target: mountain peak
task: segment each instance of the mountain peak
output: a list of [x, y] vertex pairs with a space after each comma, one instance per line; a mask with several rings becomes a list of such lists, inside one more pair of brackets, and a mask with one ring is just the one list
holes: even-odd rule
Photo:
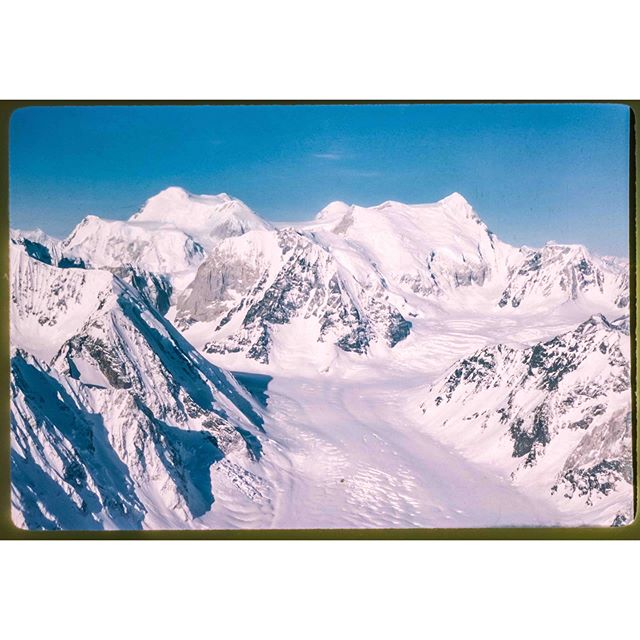
[[180, 187], [171, 186], [147, 200], [140, 210], [128, 220], [132, 223], [141, 223], [161, 228], [176, 228], [190, 235], [197, 241], [205, 245], [215, 243], [226, 237], [240, 235], [252, 229], [267, 229], [271, 226], [259, 217], [243, 202], [224, 193], [213, 195], [194, 195]]
[[188, 198], [190, 194], [183, 188], [179, 186], [169, 186], [161, 191], [150, 199], [159, 198], [181, 200]]
[[452, 193], [438, 201], [438, 204], [453, 206], [465, 206], [471, 207], [470, 203], [458, 192], [452, 192]]
[[551, 240], [545, 243], [544, 247], [550, 249], [559, 251], [567, 253], [570, 252], [575, 252], [588, 253], [587, 249], [584, 245], [577, 243], [561, 243]]
[[377, 210], [392, 208], [405, 207], [410, 206], [398, 201], [388, 200], [370, 208], [375, 209], [379, 209]]
[[436, 206], [442, 209], [448, 214], [457, 219], [469, 220], [481, 225], [486, 228], [485, 223], [476, 212], [464, 196], [457, 192], [454, 192], [437, 202]]
[[186, 205], [189, 203], [196, 203], [211, 207], [215, 207], [228, 203], [236, 203], [241, 207], [248, 208], [245, 204], [223, 192], [216, 195], [203, 194], [199, 195], [191, 193], [179, 186], [169, 186], [147, 200], [136, 216], [145, 212], [166, 206]]
[[19, 240], [24, 239], [41, 244], [45, 246], [49, 246], [59, 242], [59, 239], [48, 234], [38, 227], [30, 230], [18, 229], [10, 229], [10, 237], [15, 240]]
[[597, 313], [590, 316], [587, 320], [580, 324], [576, 330], [580, 332], [589, 331], [595, 328], [606, 327], [604, 328], [610, 329], [614, 328], [605, 316], [601, 313]]
[[336, 217], [339, 217], [349, 212], [354, 207], [343, 201], [337, 200], [331, 202], [324, 207], [315, 217], [316, 220], [321, 220], [332, 219]]

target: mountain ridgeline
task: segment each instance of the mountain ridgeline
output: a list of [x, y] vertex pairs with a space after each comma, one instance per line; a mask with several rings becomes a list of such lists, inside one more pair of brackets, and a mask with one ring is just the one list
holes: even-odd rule
[[563, 512], [575, 513], [580, 524], [622, 525], [632, 518], [631, 416], [629, 334], [629, 264], [623, 259], [593, 256], [584, 246], [548, 243], [542, 248], [514, 247], [497, 238], [463, 197], [455, 193], [434, 204], [409, 205], [390, 201], [368, 208], [334, 201], [308, 223], [272, 224], [258, 217], [246, 204], [225, 194], [199, 197], [174, 186], [149, 199], [128, 221], [85, 217], [66, 239], [57, 240], [40, 231], [11, 231], [12, 457], [12, 499], [14, 519], [21, 527], [40, 529], [183, 528], [215, 526], [217, 508], [233, 521], [239, 510], [251, 509], [267, 520], [276, 507], [278, 488], [263, 470], [271, 440], [264, 427], [265, 409], [227, 369], [291, 376], [356, 376], [384, 381], [385, 370], [407, 377], [406, 403], [417, 435], [428, 432], [479, 464], [490, 464], [518, 487], [540, 492]]

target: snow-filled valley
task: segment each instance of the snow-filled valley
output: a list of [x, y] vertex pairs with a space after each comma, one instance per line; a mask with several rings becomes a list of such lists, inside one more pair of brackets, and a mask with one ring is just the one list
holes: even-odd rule
[[514, 247], [498, 239], [461, 195], [453, 194], [436, 203], [416, 205], [387, 202], [372, 208], [333, 202], [307, 223], [271, 224], [229, 195], [195, 196], [173, 186], [148, 200], [127, 222], [86, 216], [65, 240], [54, 239], [39, 231], [11, 231], [12, 453], [12, 507], [14, 523], [28, 529], [247, 529], [568, 526], [620, 526], [633, 519], [629, 298], [629, 261], [592, 255], [584, 246], [548, 243], [542, 248]]

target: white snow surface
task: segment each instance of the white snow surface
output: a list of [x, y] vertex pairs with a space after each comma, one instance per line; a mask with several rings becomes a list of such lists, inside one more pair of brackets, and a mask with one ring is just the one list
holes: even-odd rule
[[[625, 382], [630, 359], [628, 332], [628, 261], [592, 255], [584, 246], [549, 243], [540, 249], [511, 247], [491, 232], [459, 193], [432, 204], [383, 203], [371, 208], [334, 201], [309, 222], [271, 226], [230, 195], [196, 196], [173, 186], [149, 200], [129, 221], [108, 221], [89, 215], [60, 245], [60, 255], [83, 259], [89, 269], [63, 269], [41, 263], [18, 244], [11, 245], [11, 344], [17, 351], [12, 445], [20, 460], [30, 460], [44, 475], [18, 468], [13, 495], [13, 517], [20, 526], [39, 528], [347, 528], [531, 526], [607, 526], [631, 521], [633, 491], [625, 469], [631, 446], [623, 435], [631, 398]], [[601, 400], [578, 403], [566, 414], [575, 422], [594, 414], [587, 426], [560, 428], [569, 418], [556, 418], [549, 441], [530, 466], [514, 454], [509, 426], [495, 421], [483, 429], [481, 411], [498, 411], [511, 396], [514, 418], [548, 402], [564, 417], [564, 402], [584, 397], [583, 389]], [[526, 374], [530, 350], [557, 338], [585, 349], [584, 357], [553, 392], [513, 382]], [[499, 360], [494, 386], [480, 392], [470, 385], [457, 403], [424, 408], [461, 364], [483, 349], [509, 349], [509, 360]], [[60, 402], [101, 441], [94, 459], [55, 413], [44, 417], [27, 379], [47, 380], [45, 387], [66, 389]], [[137, 292], [110, 272], [126, 264], [142, 273], [166, 276], [173, 285], [172, 305], [164, 318]], [[361, 348], [341, 348], [339, 338], [357, 329], [368, 335]], [[599, 480], [601, 489], [581, 496], [582, 474]], [[399, 317], [411, 323], [407, 336], [388, 340]], [[215, 451], [204, 435], [213, 416], [218, 431]], [[564, 472], [575, 485], [570, 496], [555, 488]], [[595, 316], [589, 341], [576, 331]], [[225, 371], [236, 371], [255, 399]], [[93, 423], [101, 415], [107, 439]], [[209, 406], [203, 383], [217, 400]], [[125, 513], [107, 506], [120, 499]], [[86, 478], [84, 489], [68, 478]], [[34, 242], [51, 242], [33, 234]]]
[[62, 243], [61, 248], [64, 255], [81, 259], [87, 264], [95, 268], [116, 267], [128, 264], [159, 274], [172, 274], [192, 269], [198, 265], [203, 258], [204, 252], [201, 246], [189, 236], [180, 230], [173, 228], [162, 228], [154, 225], [102, 219], [96, 216], [87, 216]]
[[178, 229], [191, 236], [208, 248], [227, 237], [239, 235], [253, 229], [267, 229], [271, 226], [259, 217], [243, 202], [224, 193], [216, 195], [198, 195], [192, 194], [179, 187], [169, 187], [147, 201], [141, 209], [129, 219], [131, 223], [149, 223], [163, 229]]

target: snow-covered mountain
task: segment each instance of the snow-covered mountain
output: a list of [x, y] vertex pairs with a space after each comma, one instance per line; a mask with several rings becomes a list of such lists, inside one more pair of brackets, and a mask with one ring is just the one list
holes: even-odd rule
[[498, 239], [479, 218], [470, 205], [460, 194], [455, 193], [434, 204], [410, 205], [389, 201], [373, 207], [346, 206], [342, 203], [333, 203], [319, 213], [314, 222], [306, 228], [326, 232], [325, 241], [331, 243], [334, 235], [345, 239], [345, 245], [357, 251], [384, 272], [386, 280], [409, 292], [425, 297], [460, 293], [466, 295], [464, 288], [472, 285], [481, 286], [486, 282], [506, 275], [513, 249]]
[[[126, 222], [86, 216], [65, 240], [56, 240], [41, 232], [11, 231], [12, 459], [14, 520], [28, 528], [134, 528], [362, 526], [619, 525], [629, 521], [632, 513], [630, 412], [629, 263], [623, 259], [593, 256], [584, 246], [547, 243], [543, 248], [513, 247], [498, 238], [459, 193], [430, 204], [410, 205], [391, 201], [369, 208], [334, 201], [309, 222], [271, 225], [229, 195], [196, 196], [174, 186], [151, 198]], [[225, 369], [263, 374], [235, 377]], [[263, 384], [268, 384], [269, 403], [265, 408]]]
[[349, 256], [349, 265], [310, 234], [288, 228], [270, 232], [253, 232], [220, 243], [200, 267], [194, 280], [178, 300], [176, 325], [185, 328], [197, 321], [213, 322], [211, 336], [204, 346], [204, 351], [210, 353], [243, 352], [259, 362], [268, 363], [276, 342], [286, 349], [293, 345], [297, 348], [318, 347], [333, 350], [337, 347], [345, 352], [366, 353], [371, 343], [377, 341], [392, 347], [409, 335], [411, 324], [403, 315], [401, 309], [407, 307], [404, 298], [390, 291], [377, 269], [357, 255]]
[[498, 303], [500, 307], [508, 306], [517, 307], [523, 306], [536, 307], [542, 303], [548, 306], [586, 298], [589, 302], [597, 304], [614, 304], [619, 308], [625, 308], [628, 304], [628, 264], [626, 269], [615, 262], [599, 259], [591, 255], [586, 248], [580, 245], [561, 245], [549, 242], [541, 249], [520, 249], [521, 262], [510, 272], [506, 287]]
[[189, 235], [205, 247], [210, 248], [225, 238], [242, 235], [248, 231], [256, 229], [267, 229], [271, 226], [256, 214], [243, 202], [224, 193], [216, 195], [193, 195], [179, 187], [169, 187], [147, 201], [141, 209], [130, 218], [129, 222], [151, 226], [165, 230], [170, 229], [177, 229]]
[[412, 326], [424, 319], [441, 319], [462, 313], [470, 315], [498, 313], [507, 316], [556, 311], [565, 303], [576, 309], [576, 317], [595, 312], [619, 315], [628, 302], [628, 276], [620, 265], [594, 257], [584, 247], [549, 243], [539, 250], [511, 247], [491, 232], [461, 195], [454, 194], [434, 204], [410, 205], [390, 201], [368, 209], [335, 201], [320, 212], [312, 222], [266, 230], [252, 231], [220, 242], [201, 264], [192, 282], [176, 297], [175, 317], [178, 326], [192, 336], [196, 345], [207, 353], [226, 354], [241, 353], [262, 363], [277, 361], [295, 349], [326, 370], [327, 363], [342, 359], [341, 351], [364, 355], [391, 349], [411, 336]]
[[49, 235], [40, 229], [25, 231], [17, 229], [10, 229], [10, 243], [19, 244], [24, 247], [27, 254], [47, 264], [57, 265], [61, 258], [60, 249], [60, 240]]
[[60, 266], [75, 266], [110, 270], [136, 289], [162, 314], [168, 311], [175, 286], [179, 286], [182, 279], [190, 280], [205, 254], [202, 246], [190, 236], [177, 228], [164, 228], [124, 221], [105, 220], [95, 216], [88, 216], [81, 221], [67, 238], [60, 243], [59, 250], [61, 255]]
[[12, 231], [12, 240], [24, 246], [30, 255], [49, 264], [65, 267], [85, 267], [111, 270], [145, 296], [148, 302], [163, 314], [169, 309], [175, 291], [181, 291], [193, 278], [195, 271], [205, 256], [205, 247], [210, 250], [221, 240], [239, 235], [253, 229], [267, 229], [271, 226], [253, 213], [244, 203], [225, 194], [214, 196], [197, 196], [177, 187], [170, 187], [151, 198], [127, 221], [105, 219], [94, 215], [86, 216], [74, 229], [68, 237], [61, 241], [49, 237], [41, 231], [30, 232]]
[[104, 220], [96, 216], [87, 216], [79, 223], [68, 237], [61, 243], [60, 250], [65, 257], [90, 267], [99, 268], [121, 267], [125, 265], [131, 265], [141, 270], [161, 274], [172, 274], [194, 269], [204, 257], [203, 247], [191, 237], [179, 229], [154, 227], [125, 221]]
[[211, 479], [213, 464], [225, 483], [236, 486], [239, 501], [259, 496], [260, 479], [251, 472], [262, 452], [257, 438], [262, 422], [258, 407], [232, 376], [208, 362], [132, 288], [106, 270], [53, 267], [31, 257], [20, 246], [13, 244], [11, 253], [12, 273], [12, 449], [13, 505], [15, 521], [29, 528], [157, 528], [195, 526], [194, 520], [211, 510], [216, 491]]
[[594, 315], [572, 331], [524, 349], [503, 344], [484, 348], [456, 362], [418, 398], [425, 428], [476, 461], [500, 467], [519, 484], [541, 483], [544, 491], [556, 495], [563, 508], [587, 512], [593, 504], [611, 524], [621, 524], [631, 520], [632, 468], [629, 342], [628, 316], [611, 323], [603, 315]]

